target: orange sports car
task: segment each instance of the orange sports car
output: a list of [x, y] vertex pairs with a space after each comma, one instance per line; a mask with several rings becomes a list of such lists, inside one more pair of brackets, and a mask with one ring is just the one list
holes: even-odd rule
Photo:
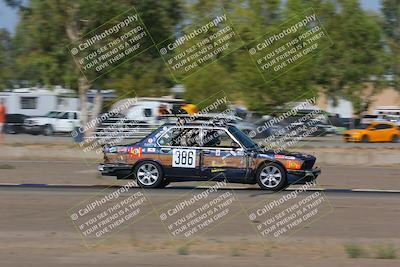
[[399, 127], [394, 124], [386, 122], [373, 122], [373, 123], [361, 125], [358, 128], [349, 130], [344, 133], [344, 140], [347, 142], [361, 142], [365, 143], [370, 142], [398, 142], [400, 136], [400, 132]]

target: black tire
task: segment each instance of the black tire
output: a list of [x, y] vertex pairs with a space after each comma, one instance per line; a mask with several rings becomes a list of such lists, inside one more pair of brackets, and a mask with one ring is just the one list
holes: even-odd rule
[[397, 143], [399, 141], [399, 137], [396, 135], [395, 134], [392, 138], [391, 142], [393, 143]]
[[4, 127], [4, 128], [3, 132], [7, 134], [15, 134], [17, 133], [13, 127], [14, 126], [8, 125], [6, 124]]
[[[258, 169], [256, 173], [256, 180], [261, 189], [274, 191], [278, 191], [282, 189], [286, 186], [287, 186], [287, 177], [286, 170], [280, 165], [276, 163], [272, 162], [266, 162], [261, 165]], [[272, 176], [267, 176], [270, 175]]]
[[363, 143], [368, 143], [369, 141], [369, 139], [367, 135], [363, 135], [365, 136], [362, 136], [361, 141]]
[[44, 127], [42, 131], [43, 135], [48, 136], [50, 136], [54, 134], [54, 133], [53, 129], [51, 125], [48, 125], [44, 126]]
[[170, 184], [170, 181], [169, 180], [164, 178], [162, 182], [158, 188], [164, 188]]
[[158, 163], [151, 161], [143, 161], [136, 165], [133, 172], [139, 186], [143, 188], [159, 188], [163, 186], [164, 182], [164, 176], [163, 171], [161, 167]]

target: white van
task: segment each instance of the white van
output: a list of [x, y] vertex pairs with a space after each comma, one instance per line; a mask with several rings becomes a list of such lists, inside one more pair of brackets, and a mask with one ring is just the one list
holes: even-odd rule
[[398, 125], [400, 125], [400, 106], [380, 106], [375, 109], [375, 115], [378, 116], [378, 121], [380, 120], [389, 122], [394, 123]]
[[124, 105], [126, 103], [131, 103], [128, 108], [127, 107], [123, 113], [127, 119], [142, 122], [153, 125], [159, 124], [159, 119], [162, 114], [160, 114], [160, 107], [162, 106], [166, 109], [170, 111], [176, 109], [184, 104], [184, 102], [182, 99], [178, 99], [163, 97], [158, 98], [154, 97], [140, 97], [135, 99], [124, 99], [114, 104], [111, 109], [115, 109], [116, 107]]
[[72, 132], [76, 128], [81, 126], [80, 117], [80, 113], [77, 111], [50, 111], [46, 117], [33, 117], [29, 118], [24, 121], [24, 131], [30, 133], [35, 134], [52, 135], [55, 133], [68, 133]]

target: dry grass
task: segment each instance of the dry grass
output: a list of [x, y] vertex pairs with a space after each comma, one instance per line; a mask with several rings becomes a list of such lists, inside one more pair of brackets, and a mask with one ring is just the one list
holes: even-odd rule
[[392, 244], [380, 244], [375, 246], [375, 258], [378, 259], [395, 259], [397, 258], [396, 251], [397, 251], [396, 247]]
[[348, 256], [348, 257], [353, 258], [360, 258], [367, 257], [367, 253], [364, 247], [359, 244], [351, 243], [345, 245], [345, 249]]
[[397, 248], [392, 244], [380, 244], [373, 246], [366, 247], [360, 244], [350, 243], [352, 244], [346, 244], [345, 247], [346, 252], [349, 258], [364, 258], [387, 259], [395, 259], [397, 258], [396, 251], [397, 253]]
[[2, 170], [9, 169], [15, 169], [15, 166], [14, 166], [7, 164], [0, 164], [0, 169], [4, 169]]

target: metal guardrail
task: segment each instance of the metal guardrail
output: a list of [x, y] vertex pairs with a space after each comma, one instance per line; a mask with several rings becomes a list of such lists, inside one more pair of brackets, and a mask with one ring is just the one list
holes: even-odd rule
[[146, 136], [155, 130], [163, 124], [159, 123], [151, 123], [123, 118], [110, 118], [105, 121], [99, 124], [92, 138], [97, 139], [111, 139], [109, 140], [118, 139], [138, 139], [142, 138]]
[[[113, 117], [106, 120], [100, 123], [97, 127], [93, 137], [88, 137], [94, 139], [107, 139], [111, 140], [120, 139], [120, 140], [127, 139], [140, 139], [146, 136], [158, 128], [166, 122], [176, 122], [177, 116], [175, 115], [166, 115], [161, 119], [163, 120], [156, 123], [150, 123], [145, 121], [141, 121], [130, 119]], [[198, 115], [194, 118], [199, 119], [207, 119], [209, 122], [213, 117], [215, 120], [215, 116]], [[187, 115], [179, 115], [180, 117], [185, 118], [193, 119], [194, 117]], [[221, 117], [220, 119], [225, 117]]]
[[[146, 121], [140, 121], [132, 119], [128, 119], [123, 117], [120, 118], [116, 117], [108, 118], [99, 124], [96, 129], [92, 137], [83, 137], [87, 141], [93, 141], [97, 140], [104, 143], [113, 142], [121, 143], [127, 139], [132, 140], [136, 140], [141, 139], [160, 127], [162, 125], [167, 122], [176, 122], [177, 116], [175, 115], [164, 115], [162, 120], [155, 123], [153, 123]], [[195, 117], [188, 115], [179, 115], [180, 117], [185, 118], [193, 119], [200, 120], [213, 121], [209, 119], [215, 118], [215, 116], [199, 115]], [[231, 119], [230, 115], [226, 117]], [[218, 119], [222, 119], [219, 116]]]
[[[158, 128], [166, 122], [171, 121], [176, 122], [177, 117], [174, 115], [167, 115], [162, 117], [161, 121], [154, 123], [124, 118], [125, 117], [120, 118], [116, 117], [108, 118], [104, 121], [99, 124], [96, 129], [92, 137], [83, 137], [88, 141], [94, 140], [98, 140], [105, 143], [118, 141], [122, 143], [124, 139], [137, 140], [143, 138]], [[197, 119], [201, 118], [204, 119], [205, 115], [200, 115], [195, 118]], [[185, 117], [192, 118], [190, 115], [180, 115], [181, 117]], [[214, 117], [206, 117], [207, 121]]]

